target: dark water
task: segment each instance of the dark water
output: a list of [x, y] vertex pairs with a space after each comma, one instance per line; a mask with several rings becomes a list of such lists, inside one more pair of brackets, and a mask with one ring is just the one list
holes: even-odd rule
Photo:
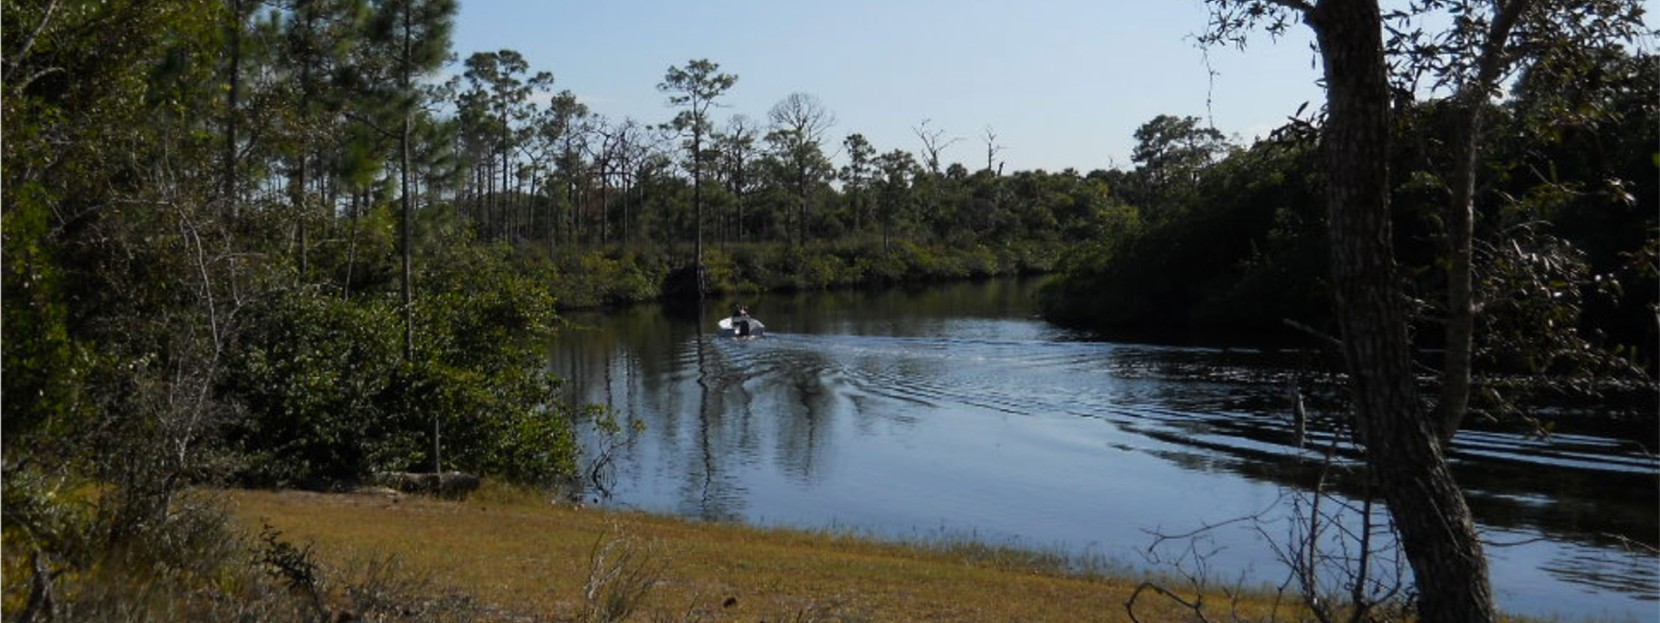
[[[1291, 534], [1293, 512], [1321, 476], [1337, 502], [1357, 502], [1365, 491], [1333, 421], [1339, 380], [1320, 376], [1318, 356], [1285, 350], [1195, 348], [1087, 341], [1033, 317], [1030, 282], [996, 281], [887, 293], [835, 293], [745, 300], [770, 331], [764, 339], [742, 341], [716, 336], [714, 325], [730, 302], [711, 301], [704, 317], [671, 315], [654, 306], [571, 318], [578, 325], [554, 345], [553, 366], [569, 380], [573, 399], [606, 405], [641, 432], [625, 445], [590, 437], [590, 459], [608, 453], [594, 496], [611, 505], [717, 520], [846, 530], [905, 539], [965, 538], [1066, 553], [1080, 559], [1143, 567], [1155, 533], [1176, 534], [1220, 523], [1197, 542], [1165, 543], [1152, 552], [1167, 561], [1185, 551], [1201, 551], [1203, 570], [1216, 580], [1278, 584], [1287, 576], [1272, 547]], [[1539, 440], [1507, 431], [1461, 432], [1452, 456], [1486, 539], [1502, 608], [1531, 615], [1626, 620], [1660, 620], [1660, 559], [1651, 553], [1660, 527], [1660, 461], [1636, 444], [1587, 434], [1562, 434]], [[1311, 420], [1300, 448], [1291, 418], [1290, 379], [1301, 379]]]

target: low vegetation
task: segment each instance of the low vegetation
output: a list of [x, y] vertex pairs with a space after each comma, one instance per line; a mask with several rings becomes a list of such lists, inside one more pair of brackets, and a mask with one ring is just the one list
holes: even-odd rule
[[[114, 517], [99, 510], [108, 488], [26, 479], [7, 483], [5, 506], [8, 523], [23, 520], [36, 529], [25, 540], [8, 530], [0, 566], [10, 579], [0, 596], [4, 620], [235, 621], [504, 621], [689, 623], [727, 621], [826, 622], [905, 621], [1172, 621], [1303, 621], [1309, 618], [1294, 597], [1274, 590], [1216, 583], [1213, 579], [1153, 575], [1110, 565], [1081, 570], [1065, 557], [950, 538], [915, 544], [884, 543], [844, 533], [770, 529], [592, 509], [551, 500], [535, 489], [490, 482], [464, 502], [369, 490], [340, 494], [299, 491], [194, 489], [181, 495], [165, 520], [147, 524], [120, 548], [103, 547]], [[50, 540], [57, 549], [43, 549], [32, 539]]]
[[[705, 251], [706, 293], [713, 296], [762, 292], [785, 292], [896, 285], [1047, 273], [1054, 269], [1060, 253], [1051, 245], [1028, 243], [929, 245], [907, 240], [893, 242], [886, 246], [877, 240], [818, 242], [797, 246], [775, 243], [736, 243], [711, 247]], [[673, 247], [659, 249], [611, 245], [593, 249], [555, 254], [540, 282], [551, 292], [561, 309], [578, 309], [619, 305], [657, 300], [665, 294], [668, 279], [690, 252]]]
[[[1129, 621], [1124, 605], [1138, 580], [1070, 572], [1056, 558], [962, 542], [917, 546], [885, 544], [844, 534], [774, 530], [626, 513], [620, 514], [549, 503], [543, 496], [498, 486], [489, 486], [466, 503], [378, 494], [328, 495], [291, 492], [235, 492], [229, 496], [239, 524], [254, 527], [268, 524], [293, 543], [313, 544], [315, 561], [326, 567], [389, 555], [441, 585], [472, 597], [484, 611], [528, 620], [595, 621]], [[1215, 616], [1231, 607], [1256, 620], [1267, 620], [1275, 604], [1266, 593], [1235, 603], [1211, 594]], [[1142, 620], [1174, 620], [1186, 615], [1172, 603], [1143, 597], [1140, 612]]]

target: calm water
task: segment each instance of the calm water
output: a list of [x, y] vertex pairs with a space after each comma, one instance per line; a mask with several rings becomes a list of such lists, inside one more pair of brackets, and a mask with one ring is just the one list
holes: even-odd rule
[[[835, 293], [745, 300], [770, 331], [762, 340], [739, 341], [715, 335], [714, 324], [730, 307], [712, 300], [703, 316], [672, 316], [651, 305], [605, 315], [580, 315], [554, 346], [553, 365], [568, 380], [573, 399], [607, 405], [640, 432], [625, 445], [589, 439], [590, 459], [611, 447], [595, 495], [605, 504], [716, 520], [848, 530], [897, 539], [974, 538], [1144, 568], [1154, 533], [1183, 533], [1246, 516], [1258, 517], [1213, 528], [1196, 544], [1210, 576], [1228, 582], [1280, 583], [1287, 576], [1269, 543], [1288, 535], [1292, 506], [1322, 474], [1322, 457], [1344, 437], [1329, 432], [1337, 381], [1317, 375], [1314, 355], [1272, 350], [1172, 347], [1084, 340], [1033, 317], [1030, 281], [997, 281], [882, 293]], [[1660, 461], [1634, 445], [1592, 435], [1557, 435], [1545, 441], [1505, 432], [1465, 431], [1457, 441], [1453, 458], [1487, 540], [1502, 608], [1540, 616], [1660, 620], [1660, 558], [1639, 552], [1660, 537]], [[1288, 386], [1301, 378], [1312, 422], [1302, 448], [1296, 444]], [[1340, 446], [1325, 482], [1354, 500], [1362, 491]], [[1187, 543], [1166, 543], [1152, 552], [1167, 562], [1186, 550]]]

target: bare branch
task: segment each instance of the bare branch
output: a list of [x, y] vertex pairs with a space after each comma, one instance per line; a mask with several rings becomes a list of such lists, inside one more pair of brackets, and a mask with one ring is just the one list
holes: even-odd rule
[[[40, 21], [18, 50], [11, 55], [11, 60], [7, 63], [5, 77], [11, 77], [20, 62], [27, 57], [29, 52], [52, 19], [58, 5], [58, 0], [52, 0], [47, 6], [45, 12]], [[32, 81], [58, 68], [51, 68], [45, 71], [36, 73], [29, 78], [28, 83]], [[27, 87], [26, 82], [18, 88]], [[0, 78], [1, 82], [5, 78]]]
[[940, 169], [939, 164], [939, 154], [952, 145], [962, 140], [961, 137], [953, 137], [947, 140], [943, 129], [927, 129], [931, 119], [924, 119], [919, 125], [912, 128], [913, 131], [924, 144], [926, 163], [932, 173], [938, 173]]
[[1144, 591], [1152, 591], [1168, 598], [1180, 605], [1192, 611], [1197, 619], [1205, 623], [1213, 623], [1203, 612], [1203, 597], [1190, 601], [1178, 594], [1151, 581], [1140, 584], [1125, 603], [1125, 607], [1130, 619], [1136, 623], [1141, 623], [1141, 619], [1136, 615], [1135, 604]]
[[996, 155], [1004, 149], [1003, 145], [997, 143], [997, 135], [992, 126], [988, 125], [984, 128], [981, 138], [986, 147], [986, 170], [991, 171], [995, 173], [998, 169], [994, 163]]

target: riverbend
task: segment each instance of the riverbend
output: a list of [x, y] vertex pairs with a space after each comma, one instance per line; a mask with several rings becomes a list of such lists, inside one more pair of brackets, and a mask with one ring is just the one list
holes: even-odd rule
[[[1275, 584], [1287, 576], [1274, 547], [1289, 537], [1316, 481], [1325, 483], [1337, 502], [1359, 506], [1362, 496], [1340, 428], [1341, 380], [1324, 373], [1319, 355], [1296, 346], [1232, 348], [1095, 341], [1034, 318], [1031, 281], [994, 280], [882, 293], [840, 292], [710, 302], [701, 312], [672, 314], [653, 306], [571, 317], [575, 327], [552, 345], [552, 368], [567, 379], [571, 400], [606, 405], [634, 435], [589, 437], [590, 459], [602, 455], [591, 500], [612, 507], [760, 525], [849, 531], [901, 540], [968, 538], [1002, 546], [1024, 547], [1152, 571], [1170, 571], [1183, 550], [1150, 549], [1158, 534], [1185, 534], [1210, 525], [1193, 545], [1215, 581]], [[1488, 543], [1500, 605], [1508, 611], [1542, 617], [1648, 619], [1660, 596], [1655, 545], [1658, 463], [1641, 445], [1590, 433], [1557, 434], [1543, 440], [1516, 431], [1471, 429], [1461, 433], [1452, 451], [1456, 470]], [[719, 337], [714, 323], [740, 301], [768, 326], [763, 340], [735, 340]], [[1306, 431], [1298, 436], [1289, 389], [1295, 384], [1306, 401]]]

